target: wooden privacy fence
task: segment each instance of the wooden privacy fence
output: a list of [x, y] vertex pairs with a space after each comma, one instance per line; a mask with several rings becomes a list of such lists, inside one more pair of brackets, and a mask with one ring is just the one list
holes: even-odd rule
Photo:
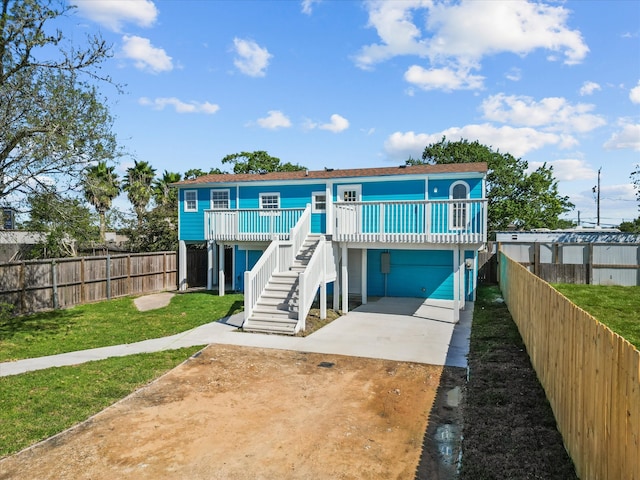
[[573, 460], [579, 477], [583, 479], [640, 480], [640, 352], [627, 341], [613, 332], [586, 312], [575, 305], [544, 281], [531, 273], [524, 267], [500, 252], [499, 259], [500, 285], [507, 305], [525, 343], [532, 363], [549, 400], [566, 447]]
[[167, 290], [175, 290], [177, 285], [177, 261], [175, 252], [159, 252], [155, 253], [130, 254], [27, 261], [16, 263], [0, 264], [0, 301], [15, 305], [14, 313], [19, 314], [66, 307], [124, 296]]

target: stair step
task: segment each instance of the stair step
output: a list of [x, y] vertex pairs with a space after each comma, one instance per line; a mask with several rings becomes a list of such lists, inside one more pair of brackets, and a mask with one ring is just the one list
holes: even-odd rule
[[286, 308], [287, 305], [292, 307], [297, 306], [298, 301], [298, 297], [292, 298], [282, 298], [282, 296], [271, 295], [267, 296], [263, 294], [257, 303], [255, 308], [261, 307], [263, 306], [273, 308], [279, 307]]
[[264, 291], [263, 290], [262, 296], [266, 295], [270, 297], [277, 296], [283, 298], [295, 294], [297, 297], [298, 291], [297, 287], [281, 284], [268, 284]]
[[285, 321], [289, 319], [295, 319], [297, 316], [297, 312], [293, 311], [285, 310], [280, 310], [265, 308], [255, 308], [252, 313], [252, 317], [254, 315], [261, 318], [269, 320], [280, 321]]
[[295, 334], [296, 323], [291, 325], [281, 326], [276, 326], [268, 324], [264, 325], [260, 323], [250, 323], [244, 330], [249, 332], [264, 333], [277, 333], [293, 335]]

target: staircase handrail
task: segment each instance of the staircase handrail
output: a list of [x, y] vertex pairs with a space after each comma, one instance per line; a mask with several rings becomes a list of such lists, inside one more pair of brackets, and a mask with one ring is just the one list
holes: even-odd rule
[[279, 270], [280, 241], [274, 239], [258, 261], [250, 271], [245, 271], [244, 276], [244, 322], [247, 322], [257, 302], [273, 273]]
[[318, 245], [312, 255], [304, 271], [299, 274], [299, 293], [298, 316], [298, 322], [296, 326], [296, 332], [305, 330], [306, 326], [306, 318], [310, 310], [317, 291], [321, 283], [325, 281], [326, 246], [328, 243], [323, 236], [319, 241]]
[[290, 258], [283, 259], [283, 264], [289, 267], [293, 265], [294, 258], [298, 253], [311, 229], [311, 205], [307, 204], [304, 211], [294, 227], [290, 231], [289, 240], [292, 248], [287, 251]]

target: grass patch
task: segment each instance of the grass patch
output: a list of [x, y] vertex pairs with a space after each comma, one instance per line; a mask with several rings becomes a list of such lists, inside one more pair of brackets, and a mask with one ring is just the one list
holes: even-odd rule
[[523, 342], [497, 286], [480, 286], [475, 304], [468, 359], [469, 379], [466, 388], [463, 410], [463, 453], [459, 480], [506, 479], [576, 479], [574, 466], [565, 449], [550, 406], [530, 361]]
[[67, 309], [16, 317], [0, 318], [0, 361], [6, 361], [50, 355], [107, 346], [129, 343], [172, 335], [214, 321], [242, 310], [243, 303], [241, 294], [229, 294], [222, 297], [209, 292], [177, 293], [167, 307], [143, 312], [136, 310], [132, 296], [98, 303], [82, 305]]
[[81, 422], [122, 398], [181, 363], [203, 347], [190, 347], [181, 349], [147, 354], [140, 354], [91, 362], [76, 366], [53, 368], [0, 378], [0, 456], [10, 455]]
[[577, 285], [571, 284], [554, 284], [553, 286], [575, 304], [589, 313], [612, 330], [627, 340], [640, 350], [640, 286]]

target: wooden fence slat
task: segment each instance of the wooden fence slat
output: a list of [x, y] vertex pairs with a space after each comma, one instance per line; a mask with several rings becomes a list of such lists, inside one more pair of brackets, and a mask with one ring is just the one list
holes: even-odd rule
[[640, 352], [627, 341], [575, 305], [521, 265], [500, 252], [498, 260], [501, 286], [504, 298], [526, 346], [532, 363], [545, 390], [566, 446], [574, 462], [578, 476], [582, 479], [640, 479]]
[[48, 310], [53, 306], [62, 308], [101, 300], [176, 288], [176, 252], [159, 252], [150, 254], [124, 255], [38, 260], [0, 265], [0, 275], [1, 283], [0, 300], [15, 305], [17, 314]]

